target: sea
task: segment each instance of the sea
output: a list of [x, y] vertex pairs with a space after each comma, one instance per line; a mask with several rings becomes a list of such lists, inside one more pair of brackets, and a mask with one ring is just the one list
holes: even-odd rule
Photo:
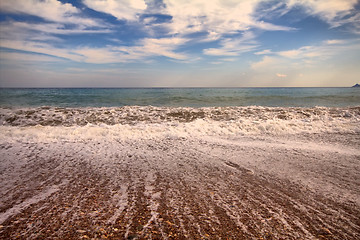
[[[63, 137], [65, 131], [72, 127], [77, 130], [70, 133], [76, 139], [87, 135], [91, 138], [102, 136], [123, 137], [127, 138], [136, 136], [139, 138], [161, 136], [189, 137], [204, 136], [222, 136], [252, 134], [284, 134], [313, 133], [325, 132], [360, 133], [360, 89], [356, 88], [68, 88], [45, 88], [41, 89], [0, 89], [0, 129], [3, 133], [7, 132], [11, 139], [14, 135], [15, 130], [19, 130], [18, 134], [23, 135], [23, 127], [35, 127], [30, 130], [47, 138], [47, 133], [54, 133], [58, 130], [57, 137]], [[45, 129], [40, 127], [51, 127]]]
[[360, 187], [360, 88], [114, 88], [50, 89], [0, 89], [0, 235], [3, 239], [56, 238], [63, 239], [112, 237], [118, 239], [190, 239], [227, 238], [238, 239], [281, 238], [316, 239], [322, 236], [340, 239], [359, 239]]
[[4, 108], [35, 107], [45, 106], [62, 107], [108, 107], [131, 106], [185, 107], [192, 107], [196, 108], [205, 107], [248, 106], [287, 107], [314, 107], [318, 106], [329, 107], [348, 107], [360, 105], [360, 89], [356, 88], [29, 88], [23, 89], [19, 88], [5, 89], [0, 89], [0, 107]]

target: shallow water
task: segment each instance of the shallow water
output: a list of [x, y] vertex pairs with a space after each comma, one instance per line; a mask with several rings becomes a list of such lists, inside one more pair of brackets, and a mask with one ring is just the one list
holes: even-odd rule
[[357, 106], [360, 104], [360, 93], [359, 89], [353, 88], [142, 88], [109, 88], [105, 89], [79, 88], [66, 89], [56, 88], [49, 88], [45, 89], [0, 89], [0, 107], [31, 107], [46, 106], [69, 107], [103, 107], [132, 106], [136, 105], [145, 106], [192, 107], [236, 106], [261, 106], [284, 107], [312, 107], [319, 106], [334, 107]]
[[359, 217], [360, 209], [359, 174], [360, 111], [358, 90], [344, 89], [77, 89], [27, 89], [1, 90], [0, 119], [0, 235], [7, 239], [21, 238], [25, 239], [46, 238], [70, 239], [101, 238], [128, 239], [358, 239], [360, 235]]

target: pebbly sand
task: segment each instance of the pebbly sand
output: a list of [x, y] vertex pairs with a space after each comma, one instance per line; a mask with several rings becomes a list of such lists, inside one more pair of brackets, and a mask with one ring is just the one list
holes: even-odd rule
[[[36, 126], [24, 127], [2, 126], [0, 144], [0, 239], [340, 239], [360, 239], [360, 135], [357, 131], [285, 133], [279, 135], [254, 133], [250, 134], [197, 134], [193, 133], [179, 134], [157, 131], [147, 134], [146, 124], [138, 131], [129, 125], [135, 135], [124, 138], [115, 137], [94, 126], [78, 128], [49, 126]], [[93, 137], [84, 137], [85, 132], [91, 132]], [[191, 129], [190, 123], [184, 123], [185, 129]], [[178, 129], [180, 125], [172, 127]]]

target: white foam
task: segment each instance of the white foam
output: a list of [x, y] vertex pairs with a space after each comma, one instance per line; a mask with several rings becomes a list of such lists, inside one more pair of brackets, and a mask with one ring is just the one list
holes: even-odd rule
[[32, 126], [36, 125], [49, 126], [83, 126], [89, 124], [99, 125], [103, 124], [107, 125], [126, 124], [135, 125], [139, 123], [156, 123], [171, 122], [176, 124], [178, 122], [190, 122], [198, 119], [228, 122], [239, 122], [248, 120], [260, 123], [269, 120], [298, 120], [306, 123], [317, 121], [329, 122], [341, 120], [344, 121], [360, 121], [360, 107], [346, 108], [327, 108], [323, 107], [311, 108], [281, 108], [249, 107], [224, 107], [192, 108], [150, 107], [128, 106], [119, 108], [56, 108], [52, 107], [17, 109], [8, 109], [0, 108], [0, 125], [23, 126]]
[[25, 200], [18, 204], [13, 206], [13, 207], [8, 209], [4, 212], [0, 213], [0, 224], [2, 224], [5, 220], [14, 215], [19, 213], [31, 205], [39, 202], [47, 198], [53, 194], [54, 193], [60, 190], [60, 185], [54, 185], [34, 196]]
[[86, 141], [93, 140], [100, 141], [108, 139], [116, 140], [137, 139], [172, 138], [192, 138], [208, 136], [229, 136], [262, 134], [277, 135], [307, 133], [360, 133], [360, 108], [280, 108], [246, 107], [204, 108], [199, 109], [191, 108], [177, 108], [141, 107], [133, 106], [118, 108], [80, 108], [74, 109], [44, 108], [20, 110], [1, 109], [0, 116], [3, 123], [0, 127], [0, 142], [16, 141], [37, 142], [50, 142], [62, 140], [75, 141]]
[[35, 142], [50, 142], [62, 140], [74, 141], [103, 140], [110, 139], [114, 140], [168, 138], [192, 138], [208, 136], [225, 136], [248, 135], [264, 134], [277, 135], [305, 133], [335, 133], [356, 133], [360, 132], [360, 121], [346, 121], [342, 120], [330, 121], [314, 121], [308, 122], [297, 119], [287, 120], [282, 120], [276, 119], [260, 121], [254, 121], [250, 119], [243, 119], [240, 121], [227, 122], [198, 119], [192, 122], [172, 124], [171, 122], [157, 123], [140, 123], [136, 125], [121, 124], [111, 125], [97, 125], [73, 126], [69, 127], [61, 126], [30, 126], [26, 127], [4, 126], [0, 126], [0, 142], [18, 141]]

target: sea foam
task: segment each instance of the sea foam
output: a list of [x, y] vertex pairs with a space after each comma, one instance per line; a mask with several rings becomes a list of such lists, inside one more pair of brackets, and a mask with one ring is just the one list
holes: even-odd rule
[[32, 139], [50, 141], [64, 139], [80, 141], [92, 139], [110, 138], [117, 139], [145, 139], [169, 137], [174, 138], [181, 138], [205, 136], [218, 136], [264, 134], [278, 135], [285, 134], [333, 132], [360, 133], [360, 107], [344, 108], [327, 108], [323, 107], [307, 108], [231, 107], [187, 108], [125, 106], [118, 108], [63, 108], [49, 107], [14, 109], [0, 109], [0, 119], [1, 141], [8, 139], [24, 138], [28, 141]]

